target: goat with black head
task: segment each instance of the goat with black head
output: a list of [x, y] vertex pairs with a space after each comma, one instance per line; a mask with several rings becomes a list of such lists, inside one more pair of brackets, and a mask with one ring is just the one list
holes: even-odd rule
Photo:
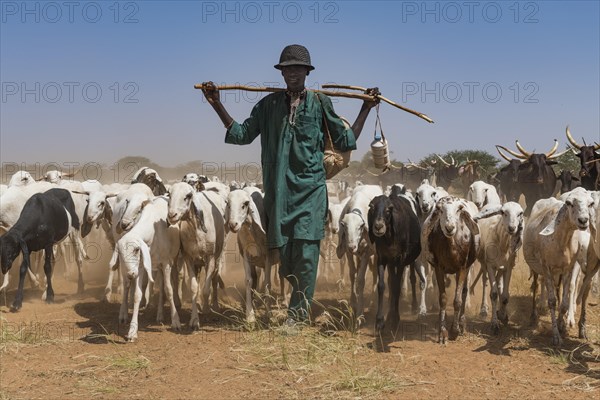
[[382, 195], [376, 197], [370, 202], [368, 214], [369, 238], [375, 245], [377, 254], [378, 274], [378, 306], [376, 324], [376, 331], [380, 333], [384, 326], [383, 313], [383, 300], [385, 288], [384, 277], [386, 265], [388, 268], [388, 283], [391, 292], [390, 303], [387, 320], [394, 331], [399, 321], [399, 304], [401, 283], [405, 266], [409, 265], [415, 261], [421, 252], [420, 237], [420, 223], [408, 200], [400, 196], [386, 196]]

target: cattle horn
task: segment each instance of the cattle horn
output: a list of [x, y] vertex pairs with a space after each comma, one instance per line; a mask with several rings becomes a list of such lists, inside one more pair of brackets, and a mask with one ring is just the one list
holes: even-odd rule
[[531, 156], [531, 153], [527, 152], [520, 144], [518, 140], [516, 140], [516, 146], [521, 153], [528, 158]]
[[[558, 140], [554, 139], [554, 143], [555, 142], [553, 147], [547, 154], [546, 152], [546, 157], [549, 158], [555, 153], [558, 148]], [[566, 151], [562, 153], [564, 154]]]
[[89, 196], [90, 194], [90, 192], [88, 191], [83, 191], [71, 190], [72, 193], [80, 194]]
[[567, 148], [567, 149], [559, 153], [548, 156], [547, 155], [547, 159], [551, 159], [549, 160], [555, 159], [563, 155], [572, 150], [571, 148]]
[[569, 129], [569, 126], [567, 126], [566, 129], [566, 134], [567, 138], [572, 145], [580, 151], [582, 146], [578, 144], [572, 136]]
[[455, 166], [456, 164], [455, 160], [452, 155], [450, 155], [451, 161], [452, 159], [452, 164], [450, 165]]
[[594, 142], [594, 150], [596, 151], [600, 150], [600, 144], [596, 142]]
[[497, 145], [496, 144], [497, 149], [500, 148], [507, 152], [513, 156], [519, 159], [524, 160], [528, 159], [528, 157], [521, 154], [519, 154], [503, 146]]
[[450, 164], [443, 159], [440, 155], [436, 154], [437, 157], [447, 166], [451, 166], [451, 164]]

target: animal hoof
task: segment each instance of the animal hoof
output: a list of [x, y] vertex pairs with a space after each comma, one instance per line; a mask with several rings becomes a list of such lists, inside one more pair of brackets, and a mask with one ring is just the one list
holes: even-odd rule
[[498, 317], [501, 322], [505, 325], [508, 325], [508, 315], [505, 313], [498, 313]]
[[127, 335], [125, 339], [127, 343], [132, 343], [137, 339], [137, 335], [131, 336]]
[[54, 302], [54, 298], [52, 297], [47, 297], [45, 301], [47, 305], [48, 304], [53, 304]]
[[493, 334], [497, 336], [500, 332], [500, 327], [498, 323], [496, 322], [497, 323], [492, 323], [491, 328]]
[[533, 312], [530, 317], [530, 322], [531, 326], [536, 326], [538, 321], [538, 314], [535, 312]]
[[179, 321], [173, 322], [172, 321], [171, 328], [177, 331], [180, 331], [181, 329], [181, 325]]
[[553, 346], [558, 347], [562, 344], [562, 340], [559, 335], [553, 335], [553, 337], [552, 342]]
[[420, 310], [417, 316], [417, 319], [421, 320], [422, 319], [426, 318], [427, 314], [426, 310]]
[[376, 333], [380, 335], [383, 330], [385, 325], [383, 318], [377, 318], [376, 324], [375, 325]]
[[194, 319], [196, 320], [190, 321], [190, 328], [194, 331], [198, 331], [200, 328], [199, 320], [198, 319]]
[[483, 318], [486, 318], [488, 316], [488, 312], [487, 309], [483, 308], [480, 311], [479, 316]]
[[582, 339], [588, 339], [586, 331], [585, 326], [583, 326], [579, 328], [579, 338]]
[[22, 304], [18, 303], [13, 303], [12, 307], [11, 308], [11, 312], [17, 312], [22, 308]]

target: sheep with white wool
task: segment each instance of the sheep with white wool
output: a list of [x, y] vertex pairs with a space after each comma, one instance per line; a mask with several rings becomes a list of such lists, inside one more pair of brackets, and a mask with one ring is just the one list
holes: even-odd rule
[[[477, 258], [481, 264], [482, 271], [487, 274], [491, 285], [490, 297], [492, 304], [492, 317], [491, 324], [493, 332], [497, 334], [499, 330], [499, 320], [505, 324], [509, 323], [506, 309], [509, 299], [509, 289], [512, 271], [516, 263], [517, 251], [522, 246], [524, 225], [524, 213], [522, 208], [518, 203], [508, 202], [503, 205], [492, 205], [488, 206], [473, 218], [478, 222], [480, 234], [480, 247]], [[497, 305], [500, 294], [500, 310]]]
[[179, 224], [181, 241], [181, 249], [190, 277], [190, 288], [192, 295], [192, 311], [190, 325], [191, 329], [199, 329], [199, 320], [197, 303], [199, 299], [198, 281], [197, 279], [200, 268], [205, 265], [207, 269], [205, 282], [202, 292], [204, 310], [209, 310], [208, 302], [212, 282], [213, 294], [213, 308], [218, 309], [217, 287], [220, 279], [219, 275], [226, 235], [226, 231], [223, 213], [226, 206], [226, 202], [219, 193], [207, 190], [198, 192], [188, 184], [183, 181], [172, 185], [169, 192], [169, 203], [168, 222], [172, 225]]
[[[268, 296], [271, 290], [271, 267], [279, 263], [279, 253], [277, 249], [268, 249], [267, 240], [264, 224], [265, 216], [263, 201], [263, 195], [260, 190], [254, 187], [247, 187], [243, 189], [230, 191], [228, 198], [227, 211], [228, 218], [227, 223], [231, 231], [237, 233], [238, 248], [243, 260], [246, 284], [246, 320], [250, 323], [255, 323], [255, 315], [252, 298], [252, 292], [257, 288], [257, 274], [256, 267], [264, 268], [264, 290]], [[283, 296], [283, 281], [280, 275], [280, 291]], [[267, 308], [270, 303], [267, 301]]]
[[[551, 198], [538, 200], [533, 208], [524, 232], [524, 255], [533, 275], [533, 302], [532, 319], [537, 320], [536, 300], [537, 284], [538, 275], [541, 275], [546, 288], [552, 322], [553, 340], [553, 345], [559, 345], [562, 341], [561, 335], [566, 333], [565, 314], [568, 308], [569, 291], [566, 284], [557, 318], [556, 313], [557, 300], [556, 295], [559, 282], [570, 282], [571, 274], [578, 255], [579, 247], [577, 231], [590, 229], [592, 236], [596, 236], [596, 225], [594, 203], [593, 197], [583, 188], [577, 188], [569, 193], [564, 201]], [[585, 337], [585, 325], [580, 319], [579, 333], [580, 337]], [[586, 305], [582, 304], [582, 317], [584, 317]]]
[[[351, 197], [342, 212], [337, 250], [337, 256], [341, 259], [345, 254], [348, 260], [351, 289], [351, 305], [357, 318], [363, 317], [365, 275], [370, 259], [375, 256], [375, 248], [369, 237], [368, 216], [369, 204], [374, 197], [384, 194], [379, 185], [362, 185], [355, 188]], [[374, 286], [377, 280], [377, 271], [373, 267]], [[355, 255], [358, 260], [358, 271], [356, 266]]]
[[152, 284], [154, 272], [159, 288], [159, 299], [157, 315], [157, 323], [163, 323], [164, 293], [170, 305], [171, 317], [171, 327], [178, 330], [182, 327], [179, 318], [174, 302], [173, 289], [171, 283], [171, 268], [177, 256], [180, 246], [179, 230], [177, 226], [171, 226], [167, 223], [168, 205], [167, 199], [163, 197], [157, 197], [149, 203], [145, 205], [138, 221], [133, 228], [123, 235], [116, 244], [111, 264], [115, 264], [117, 256], [121, 265], [122, 280], [126, 283], [127, 290], [124, 291], [119, 315], [119, 323], [127, 323], [128, 309], [128, 294], [130, 286], [134, 286], [134, 308], [127, 339], [131, 341], [137, 339], [139, 308], [142, 296], [142, 278], [139, 273], [144, 270]]

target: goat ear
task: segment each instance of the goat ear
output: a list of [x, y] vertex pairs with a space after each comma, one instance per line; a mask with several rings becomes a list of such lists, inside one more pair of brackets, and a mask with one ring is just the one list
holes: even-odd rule
[[86, 205], [83, 215], [84, 215], [83, 222], [81, 225], [80, 233], [82, 238], [84, 238], [90, 233], [92, 226], [92, 225], [88, 220], [87, 216], [89, 207], [89, 201]]
[[369, 209], [367, 215], [368, 229], [368, 233], [369, 239], [371, 243], [375, 243], [376, 238], [374, 234], [373, 235], [374, 215], [374, 211], [371, 203], [369, 206]]
[[502, 207], [501, 205], [498, 205], [494, 206], [486, 207], [477, 214], [473, 219], [476, 222], [481, 219], [488, 218], [497, 215], [501, 213]]
[[340, 226], [338, 233], [338, 244], [336, 250], [336, 254], [338, 258], [339, 259], [343, 259], [342, 258], [345, 254], [347, 250], [346, 243], [346, 236], [345, 227]]
[[104, 219], [110, 224], [112, 223], [113, 213], [112, 208], [109, 202], [107, 201], [105, 201], [104, 215]]
[[256, 203], [254, 198], [251, 198], [251, 200], [249, 203], [250, 212], [252, 219], [252, 223], [264, 234], [266, 234], [265, 227], [263, 226], [261, 217]]
[[198, 224], [204, 233], [207, 233], [207, 229], [205, 225], [204, 216], [204, 214], [202, 210], [196, 207], [196, 205], [194, 201], [192, 201], [192, 205], [194, 212], [195, 217]]
[[563, 204], [554, 219], [552, 219], [548, 225], [539, 233], [540, 235], [547, 236], [552, 235], [555, 231], [557, 225], [560, 225], [563, 220], [564, 219], [567, 212], [567, 205]]
[[592, 240], [595, 240], [597, 236], [597, 232], [596, 219], [596, 215], [595, 208], [591, 208], [589, 223], [590, 235], [591, 233]]
[[146, 199], [148, 200], [144, 200], [141, 205], [141, 209], [143, 210], [151, 201], [152, 200]]
[[523, 225], [523, 221], [520, 222], [517, 232], [514, 236], [511, 237], [510, 248], [511, 252], [516, 255], [517, 251], [522, 247], [523, 237], [523, 232], [524, 230]]
[[145, 270], [148, 277], [148, 279], [150, 283], [154, 283], [154, 281], [152, 275], [152, 266], [150, 253], [149, 248], [146, 243], [142, 240], [140, 238], [139, 243], [142, 259], [143, 267]]
[[158, 192], [154, 195], [158, 195], [158, 196], [167, 194], [168, 192], [163, 182], [161, 181], [157, 181], [158, 183], [156, 190]]
[[479, 228], [476, 221], [471, 216], [469, 212], [465, 210], [464, 210], [462, 211], [461, 212], [461, 216], [473, 235], [478, 235], [479, 233]]

